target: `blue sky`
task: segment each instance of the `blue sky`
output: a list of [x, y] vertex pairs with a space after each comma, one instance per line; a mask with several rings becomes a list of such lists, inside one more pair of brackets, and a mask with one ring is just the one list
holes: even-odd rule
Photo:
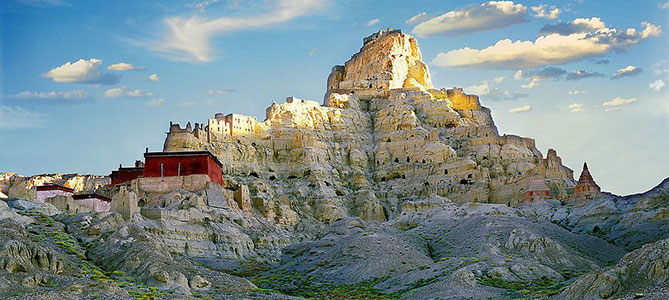
[[511, 133], [535, 138], [542, 153], [553, 147], [577, 176], [586, 160], [595, 179], [604, 190], [620, 194], [643, 192], [669, 176], [669, 59], [668, 50], [669, 4], [666, 0], [630, 1], [531, 1], [498, 2], [442, 1], [345, 1], [311, 0], [250, 1], [119, 1], [7, 0], [0, 3], [0, 169], [26, 175], [53, 172], [70, 172], [107, 174], [120, 163], [127, 165], [140, 158], [145, 147], [160, 150], [169, 122], [202, 122], [217, 112], [235, 112], [263, 117], [266, 106], [290, 96], [321, 101], [326, 81], [332, 65], [343, 63], [362, 46], [362, 38], [382, 28], [398, 28], [418, 38], [425, 62], [430, 66], [434, 87], [463, 87], [467, 92], [480, 94], [482, 104], [491, 108], [500, 133]]

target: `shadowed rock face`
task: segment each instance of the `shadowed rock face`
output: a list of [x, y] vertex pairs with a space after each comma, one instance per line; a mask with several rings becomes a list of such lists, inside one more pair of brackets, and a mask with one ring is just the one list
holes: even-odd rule
[[27, 240], [24, 235], [22, 226], [9, 219], [0, 222], [0, 267], [3, 271], [11, 274], [24, 272], [33, 273], [45, 272], [52, 274], [59, 274], [63, 272], [64, 265], [56, 253]]
[[[322, 238], [312, 242], [300, 243], [284, 248], [281, 265], [268, 274], [284, 274], [279, 276], [289, 276], [293, 274], [303, 274], [315, 282], [331, 284], [355, 284], [376, 279], [375, 287], [386, 293], [399, 293], [408, 299], [460, 298], [471, 296], [482, 297], [498, 297], [505, 291], [490, 285], [490, 281], [510, 285], [544, 281], [556, 284], [579, 275], [615, 262], [624, 254], [622, 250], [596, 237], [571, 233], [563, 228], [537, 217], [524, 216], [521, 211], [501, 205], [487, 204], [468, 204], [460, 206], [438, 199], [432, 199], [430, 204], [424, 204], [421, 211], [407, 211], [391, 221], [383, 223], [369, 223], [357, 218], [344, 218], [336, 221]], [[283, 290], [292, 290], [291, 283], [282, 282], [271, 287]]]
[[661, 287], [669, 287], [669, 238], [654, 243], [646, 244], [641, 248], [625, 255], [614, 267], [595, 271], [587, 274], [577, 280], [561, 293], [557, 299], [605, 299], [622, 297], [650, 291], [659, 299], [666, 299], [669, 293], [666, 289], [662, 292]]
[[521, 207], [525, 213], [545, 218], [574, 232], [591, 234], [603, 238], [620, 247], [629, 251], [636, 249], [647, 243], [651, 243], [667, 238], [669, 233], [669, 179], [665, 179], [662, 183], [649, 191], [644, 193], [626, 196], [620, 196], [609, 194], [602, 194], [598, 197], [586, 202], [580, 201], [568, 201], [564, 206], [556, 201], [544, 201]]

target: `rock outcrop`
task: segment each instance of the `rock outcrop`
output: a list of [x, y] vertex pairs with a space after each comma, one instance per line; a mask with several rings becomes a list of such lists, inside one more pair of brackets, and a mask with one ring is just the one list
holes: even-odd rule
[[[499, 298], [509, 293], [509, 287], [538, 284], [546, 288], [617, 261], [624, 252], [603, 240], [591, 236], [576, 234], [540, 218], [523, 216], [520, 211], [500, 204], [472, 204], [456, 205], [445, 199], [430, 199], [431, 205], [417, 211], [410, 209], [392, 220], [381, 224], [369, 223], [357, 218], [343, 218], [336, 221], [325, 235], [316, 241], [294, 244], [284, 249], [281, 264], [260, 278], [292, 278], [292, 280], [278, 280], [265, 282], [272, 288], [299, 293], [300, 284], [358, 285], [365, 282], [372, 282], [380, 294], [391, 294], [402, 299], [457, 299], [472, 297], [476, 299]], [[540, 292], [534, 290], [532, 296], [541, 296]]]
[[[557, 299], [618, 299], [624, 296], [630, 296], [636, 298], [640, 298], [650, 291], [657, 297], [653, 299], [665, 299], [669, 295], [669, 291], [661, 289], [669, 286], [669, 238], [658, 242], [645, 245], [641, 248], [625, 255], [614, 267], [595, 271], [587, 274], [577, 280], [561, 293]], [[659, 290], [659, 294], [654, 292]]]
[[284, 103], [271, 105], [266, 111], [266, 118], [242, 133], [221, 134], [217, 124], [246, 127], [249, 123], [245, 117], [225, 119], [227, 123], [220, 123], [218, 116], [199, 126], [176, 130], [171, 128], [164, 145], [164, 151], [211, 150], [223, 164], [224, 177], [248, 186], [252, 207], [274, 224], [330, 223], [341, 217], [352, 216], [381, 221], [398, 216], [404, 203], [436, 196], [448, 197], [457, 203], [474, 202], [499, 203], [515, 206], [522, 200], [523, 190], [531, 180], [544, 180], [558, 192], [574, 185], [573, 171], [563, 166], [554, 149], [544, 158], [532, 139], [509, 135], [499, 135], [489, 109], [482, 106], [477, 96], [465, 94], [461, 89], [433, 89], [428, 68], [423, 61], [416, 39], [397, 30], [383, 30], [365, 39], [361, 50], [342, 66], [336, 66], [329, 77], [323, 106], [317, 102], [290, 97]]
[[111, 180], [108, 176], [94, 175], [64, 174], [45, 174], [30, 176], [24, 176], [13, 173], [0, 173], [0, 192], [4, 193], [10, 198], [14, 197], [27, 199], [33, 201], [36, 199], [36, 187], [49, 183], [56, 183], [74, 189], [75, 192], [80, 192], [91, 191], [110, 184]]

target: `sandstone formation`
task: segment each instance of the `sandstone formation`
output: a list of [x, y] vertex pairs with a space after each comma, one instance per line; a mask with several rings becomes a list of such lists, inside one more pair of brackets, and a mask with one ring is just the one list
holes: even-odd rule
[[[522, 199], [523, 189], [533, 180], [544, 180], [555, 192], [555, 197], [566, 195], [566, 189], [574, 185], [573, 172], [564, 166], [554, 150], [550, 150], [546, 159], [536, 147], [533, 139], [509, 135], [499, 135], [489, 110], [481, 105], [477, 96], [465, 94], [461, 89], [433, 89], [428, 68], [423, 61], [416, 39], [397, 30], [383, 30], [365, 38], [362, 49], [342, 66], [336, 66], [329, 77], [323, 103], [290, 97], [282, 104], [273, 103], [266, 111], [265, 121], [258, 122], [252, 117], [217, 114], [214, 119], [181, 129], [178, 124], [172, 124], [164, 145], [164, 151], [211, 150], [223, 164], [223, 175], [248, 187], [251, 206], [275, 223], [279, 223], [276, 212], [291, 207], [299, 220], [305, 219], [328, 223], [345, 216], [357, 216], [367, 220], [386, 220], [399, 214], [404, 203], [439, 196], [447, 197], [457, 203], [475, 202], [517, 205]], [[225, 128], [244, 128], [239, 133]], [[250, 205], [242, 203], [244, 210]]]
[[585, 275], [577, 280], [561, 293], [557, 299], [614, 299], [624, 296], [635, 296], [639, 299], [649, 292], [653, 293], [653, 299], [666, 299], [669, 295], [669, 291], [660, 289], [659, 287], [669, 287], [669, 238], [658, 242], [645, 245], [641, 248], [625, 255], [614, 267], [595, 271]]

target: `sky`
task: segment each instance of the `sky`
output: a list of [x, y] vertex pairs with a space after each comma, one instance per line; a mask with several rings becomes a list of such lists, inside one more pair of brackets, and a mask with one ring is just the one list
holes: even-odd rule
[[343, 63], [361, 48], [363, 38], [380, 29], [396, 28], [417, 38], [436, 87], [463, 87], [466, 92], [478, 94], [483, 105], [490, 108], [500, 133], [532, 137], [543, 154], [553, 147], [578, 179], [584, 160], [601, 189], [623, 195], [647, 191], [669, 176], [669, 18], [669, 0], [608, 1], [443, 1], [227, 0], [143, 1], [3, 0], [0, 9], [0, 171], [26, 175], [52, 173], [108, 174], [120, 164], [131, 165], [146, 149], [160, 151], [169, 123], [203, 122], [218, 112], [254, 115], [263, 121], [265, 108], [290, 96], [321, 101], [331, 67]]

